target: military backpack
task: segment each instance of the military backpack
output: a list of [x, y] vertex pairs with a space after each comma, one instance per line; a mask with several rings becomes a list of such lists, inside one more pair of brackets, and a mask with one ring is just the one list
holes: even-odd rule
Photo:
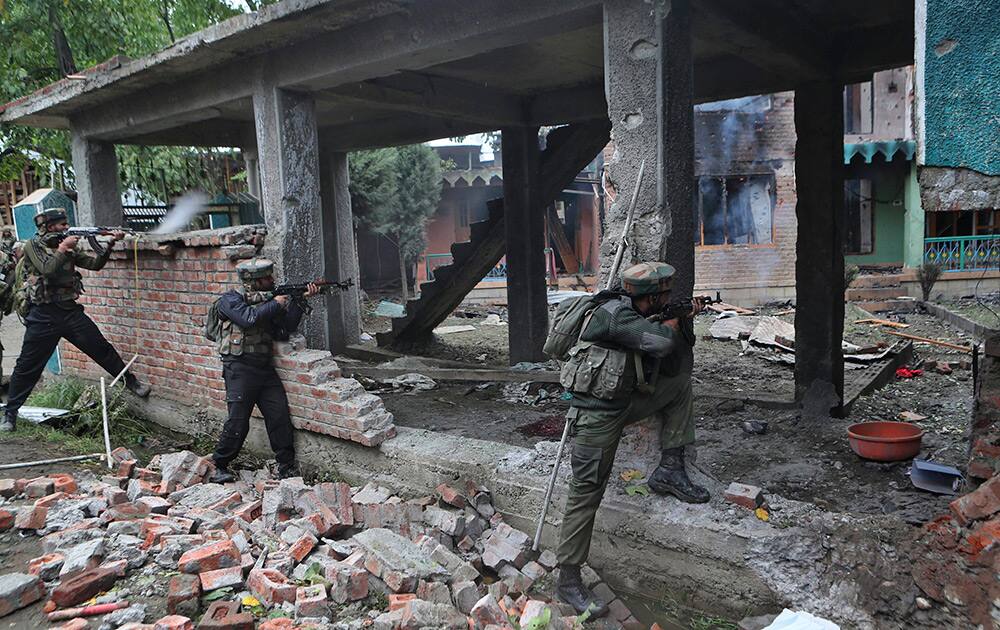
[[568, 361], [570, 351], [579, 341], [580, 336], [591, 313], [609, 298], [602, 296], [602, 292], [594, 295], [586, 295], [568, 299], [561, 302], [554, 313], [549, 333], [543, 346], [543, 351], [548, 357], [561, 361]]
[[217, 343], [223, 334], [223, 323], [219, 315], [219, 304], [222, 298], [220, 296], [211, 304], [207, 312], [205, 323], [204, 335], [206, 339]]

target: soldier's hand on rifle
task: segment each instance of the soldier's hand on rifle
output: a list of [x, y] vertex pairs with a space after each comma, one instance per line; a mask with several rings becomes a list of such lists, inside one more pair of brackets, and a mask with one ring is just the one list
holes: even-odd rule
[[111, 240], [112, 244], [119, 241], [123, 240], [125, 237], [125, 233], [121, 231], [114, 231], [111, 236]]
[[663, 320], [662, 325], [672, 328], [675, 332], [679, 330], [680, 325], [679, 322], [679, 318], [671, 318], [673, 319]]
[[701, 296], [696, 296], [692, 298], [692, 310], [689, 316], [692, 318], [696, 315], [704, 311], [705, 305], [703, 300]]
[[307, 286], [305, 294], [304, 294], [306, 298], [311, 297], [320, 293], [320, 288], [315, 283], [309, 282]]
[[62, 240], [58, 247], [58, 251], [65, 253], [67, 253], [74, 250], [80, 238], [76, 236], [68, 236]]
[[278, 295], [280, 296], [275, 296], [274, 300], [278, 302], [283, 308], [287, 308], [291, 298], [289, 295]]

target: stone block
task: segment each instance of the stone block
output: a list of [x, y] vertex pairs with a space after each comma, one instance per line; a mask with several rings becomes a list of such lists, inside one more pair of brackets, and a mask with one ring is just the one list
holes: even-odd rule
[[172, 614], [188, 615], [192, 616], [196, 615], [199, 609], [199, 599], [201, 592], [201, 581], [196, 575], [180, 574], [171, 577], [168, 588], [167, 605], [167, 611]]
[[243, 584], [243, 571], [241, 565], [230, 567], [207, 571], [200, 573], [199, 578], [202, 590], [206, 592], [222, 588], [231, 587], [241, 587]]
[[216, 601], [211, 604], [199, 622], [198, 630], [254, 630], [254, 617], [249, 613], [240, 613], [240, 602]]
[[71, 547], [64, 552], [64, 561], [59, 573], [60, 577], [67, 577], [97, 567], [105, 555], [105, 540], [101, 538], [96, 538]]
[[64, 555], [61, 553], [51, 553], [30, 560], [28, 566], [28, 573], [39, 576], [43, 581], [49, 582], [58, 578], [64, 561]]
[[169, 615], [160, 619], [154, 623], [153, 630], [194, 630], [195, 627], [193, 621], [188, 617], [180, 615]]
[[51, 599], [57, 606], [63, 608], [72, 606], [88, 600], [101, 592], [109, 590], [120, 576], [117, 567], [109, 567], [91, 569], [62, 580], [58, 586], [51, 592]]
[[199, 547], [185, 552], [179, 559], [178, 568], [181, 572], [194, 574], [232, 567], [239, 567], [241, 563], [241, 555], [239, 551], [231, 540], [224, 540]]
[[393, 623], [401, 630], [420, 630], [430, 628], [437, 630], [466, 630], [470, 627], [467, 618], [449, 605], [439, 604], [416, 599], [408, 602], [401, 608], [388, 614], [395, 617]]
[[452, 583], [451, 588], [452, 601], [456, 608], [464, 614], [468, 615], [480, 600], [482, 596], [476, 584], [470, 581]]
[[45, 596], [46, 588], [38, 576], [19, 573], [11, 573], [0, 577], [0, 617], [3, 617], [15, 611], [30, 605]]
[[950, 507], [952, 513], [964, 527], [975, 520], [986, 518], [1000, 510], [1000, 477], [993, 477], [984, 483], [977, 489], [951, 502]]
[[288, 581], [285, 575], [274, 569], [263, 568], [251, 570], [247, 583], [247, 587], [260, 601], [268, 606], [272, 606], [287, 602], [294, 603], [296, 596], [296, 586]]
[[546, 626], [535, 620], [541, 619], [548, 609], [550, 620], [556, 617], [555, 613], [547, 603], [537, 600], [528, 600], [523, 607], [519, 622], [521, 628], [526, 628], [533, 623], [539, 624], [538, 627]]

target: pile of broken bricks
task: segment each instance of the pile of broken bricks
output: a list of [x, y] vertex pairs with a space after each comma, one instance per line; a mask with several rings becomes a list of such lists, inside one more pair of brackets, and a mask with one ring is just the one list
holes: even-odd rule
[[[548, 597], [555, 581], [553, 552], [532, 553], [530, 537], [505, 523], [486, 488], [465, 479], [437, 487], [436, 495], [406, 500], [373, 483], [361, 488], [330, 482], [308, 485], [300, 478], [273, 481], [264, 471], [241, 471], [236, 482], [223, 485], [206, 483], [212, 471], [211, 460], [187, 451], [156, 456], [147, 467], [140, 467], [129, 450], [114, 451], [117, 474], [96, 478], [91, 475], [54, 475], [33, 479], [0, 479], [0, 531], [11, 529], [40, 536], [44, 555], [30, 561], [24, 572], [0, 575], [0, 617], [47, 598], [43, 608], [52, 622], [66, 620], [62, 628], [183, 629], [313, 628], [394, 630], [441, 629], [574, 628], [582, 624], [571, 608]], [[149, 598], [130, 604], [115, 585], [121, 578], [170, 574], [165, 617], [148, 624], [145, 616]], [[595, 625], [604, 628], [644, 628], [591, 568], [584, 566], [583, 580], [610, 603], [610, 615]]]

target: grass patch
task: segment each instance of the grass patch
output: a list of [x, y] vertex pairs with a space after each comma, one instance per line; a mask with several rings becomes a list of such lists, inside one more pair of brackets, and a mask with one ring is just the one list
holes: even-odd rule
[[51, 427], [20, 421], [16, 433], [0, 433], [0, 444], [7, 441], [27, 439], [51, 443], [59, 446], [73, 454], [88, 454], [104, 452], [103, 438], [99, 439], [89, 436], [78, 436], [63, 432]]
[[[69, 449], [74, 445], [96, 444], [100, 447], [86, 452], [95, 452], [103, 450], [103, 420], [99, 386], [71, 377], [64, 377], [56, 380], [38, 389], [28, 398], [27, 405], [34, 406], [67, 409], [73, 413], [58, 419], [54, 419], [45, 425], [35, 425], [22, 421], [15, 436], [34, 435], [47, 441], [64, 443]], [[143, 444], [146, 439], [154, 434], [149, 422], [133, 413], [126, 401], [123, 387], [119, 385], [108, 392], [108, 414], [111, 438], [114, 444], [130, 446]]]

